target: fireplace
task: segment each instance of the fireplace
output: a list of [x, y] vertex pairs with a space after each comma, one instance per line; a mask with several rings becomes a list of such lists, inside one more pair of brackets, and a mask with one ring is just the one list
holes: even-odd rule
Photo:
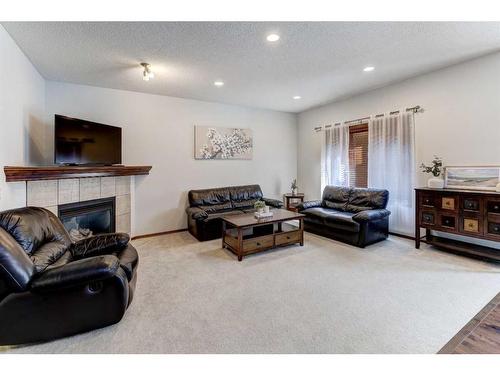
[[77, 240], [88, 237], [92, 235], [103, 233], [111, 233], [115, 232], [115, 197], [112, 197], [59, 205], [58, 208], [58, 216], [73, 240]]

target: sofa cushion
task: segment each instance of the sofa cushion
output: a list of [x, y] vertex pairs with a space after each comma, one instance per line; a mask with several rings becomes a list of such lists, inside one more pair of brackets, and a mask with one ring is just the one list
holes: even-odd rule
[[[30, 257], [35, 267], [35, 273], [39, 273], [45, 271], [48, 267], [53, 265], [57, 262], [58, 265], [63, 265], [69, 262], [71, 258], [71, 254], [68, 250], [68, 246], [60, 241], [53, 241], [44, 244], [37, 249]], [[67, 251], [68, 255], [63, 258], [63, 257]], [[65, 260], [62, 262], [60, 261]]]
[[230, 201], [225, 203], [222, 204], [206, 205], [197, 206], [201, 209], [207, 213], [213, 213], [226, 210], [230, 210], [233, 208]]
[[356, 188], [351, 191], [348, 203], [346, 207], [346, 211], [357, 213], [365, 210], [376, 209], [384, 209], [387, 204], [389, 193], [387, 190], [380, 189], [364, 188]]
[[251, 200], [234, 201], [232, 203], [234, 208], [243, 210], [254, 209], [254, 204], [260, 199], [249, 199]]
[[353, 220], [354, 213], [352, 213], [321, 207], [313, 207], [300, 212], [306, 215], [305, 221], [316, 224], [323, 225], [340, 230], [352, 232], [359, 232], [360, 228], [360, 224]]
[[211, 213], [209, 213], [207, 217], [202, 220], [205, 222], [210, 222], [216, 220], [221, 220], [223, 216], [231, 215], [235, 215], [244, 213], [243, 211], [239, 210], [228, 210], [224, 211]]
[[190, 206], [197, 206], [208, 212], [214, 212], [220, 210], [228, 209], [232, 208], [231, 200], [230, 195], [228, 188], [214, 188], [216, 189], [211, 189], [193, 190], [189, 191], [188, 196]]
[[307, 221], [316, 223], [321, 224], [325, 224], [325, 218], [330, 215], [333, 210], [331, 209], [326, 208], [322, 207], [312, 207], [314, 208], [309, 208], [305, 210], [301, 211], [301, 213], [306, 215], [306, 219]]
[[[54, 241], [58, 241], [67, 246], [71, 245], [71, 241], [68, 234], [60, 222], [54, 214], [46, 209], [35, 207], [27, 207], [5, 211], [0, 214], [0, 227], [6, 231], [15, 239], [28, 255], [34, 254], [40, 247], [46, 243]], [[56, 257], [56, 253], [60, 253], [59, 249], [54, 249], [54, 258]]]
[[248, 208], [253, 207], [254, 203], [262, 198], [263, 196], [261, 189], [259, 185], [246, 185], [244, 186], [239, 186], [229, 187], [230, 195], [232, 204], [234, 208]]
[[344, 231], [353, 232], [360, 232], [360, 225], [357, 221], [353, 220], [354, 213], [338, 211], [331, 210], [330, 215], [326, 216], [324, 220], [326, 226], [340, 230]]
[[331, 186], [326, 186], [323, 193], [323, 206], [328, 208], [332, 208], [338, 210], [345, 211], [349, 200], [351, 189], [347, 187]]

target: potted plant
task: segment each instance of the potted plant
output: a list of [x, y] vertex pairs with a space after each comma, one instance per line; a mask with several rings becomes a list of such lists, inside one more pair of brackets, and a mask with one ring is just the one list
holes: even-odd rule
[[420, 167], [423, 173], [432, 174], [433, 177], [429, 178], [427, 185], [431, 188], [444, 188], [444, 181], [442, 177], [441, 178], [442, 172], [442, 159], [436, 155], [432, 161], [432, 166], [426, 166], [423, 162]]
[[291, 184], [292, 195], [296, 195], [297, 193], [298, 188], [297, 184], [297, 180], [295, 179], [294, 178]]
[[257, 211], [260, 214], [264, 212], [264, 207], [265, 209], [266, 205], [264, 201], [259, 200], [254, 203], [254, 207]]

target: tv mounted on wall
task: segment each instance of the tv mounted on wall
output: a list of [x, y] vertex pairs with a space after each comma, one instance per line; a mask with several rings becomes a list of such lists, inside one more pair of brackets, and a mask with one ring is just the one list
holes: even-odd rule
[[70, 165], [106, 165], [121, 164], [121, 140], [122, 128], [69, 117], [59, 115], [55, 114], [55, 164]]

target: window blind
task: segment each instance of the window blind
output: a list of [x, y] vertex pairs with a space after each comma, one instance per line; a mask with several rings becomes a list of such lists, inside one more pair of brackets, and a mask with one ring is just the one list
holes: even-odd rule
[[349, 185], [352, 187], [368, 187], [368, 125], [367, 123], [349, 127]]

